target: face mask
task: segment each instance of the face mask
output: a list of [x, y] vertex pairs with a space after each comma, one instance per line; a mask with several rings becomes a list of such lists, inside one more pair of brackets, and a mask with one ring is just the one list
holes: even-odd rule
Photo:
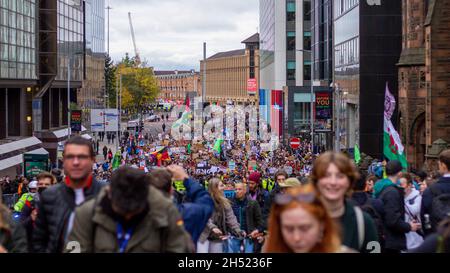
[[41, 194], [42, 194], [43, 191], [47, 189], [44, 187], [41, 188], [38, 188], [38, 193]]

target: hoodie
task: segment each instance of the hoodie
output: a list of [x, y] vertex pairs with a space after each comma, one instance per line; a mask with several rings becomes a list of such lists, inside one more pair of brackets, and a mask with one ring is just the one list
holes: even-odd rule
[[373, 198], [378, 198], [382, 191], [388, 187], [393, 186], [398, 186], [389, 179], [387, 178], [385, 179], [383, 179], [375, 183], [373, 193]]
[[[414, 220], [414, 219], [420, 221], [420, 211], [422, 198], [419, 191], [418, 192], [414, 187], [411, 192], [408, 196], [405, 196], [405, 222], [410, 222]], [[413, 249], [419, 247], [423, 243], [424, 239], [420, 234], [416, 232], [411, 231], [407, 233], [406, 232], [407, 249]]]

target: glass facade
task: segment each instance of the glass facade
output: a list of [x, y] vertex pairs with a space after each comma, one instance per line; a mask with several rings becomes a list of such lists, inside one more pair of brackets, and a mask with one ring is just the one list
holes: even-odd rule
[[7, 79], [37, 79], [36, 69], [37, 65], [36, 39], [36, 24], [37, 0], [0, 0], [0, 78]]
[[275, 0], [261, 0], [260, 3], [260, 56], [260, 61], [261, 69], [273, 63], [274, 61], [275, 39]]
[[58, 73], [56, 80], [67, 80], [68, 68], [70, 62], [71, 70], [70, 76], [72, 81], [83, 81], [83, 64], [84, 42], [84, 31], [83, 26], [84, 22], [83, 9], [83, 1], [79, 0], [59, 0], [57, 9], [58, 13]]
[[323, 80], [331, 83], [332, 79], [333, 59], [333, 37], [332, 28], [333, 30], [332, 6], [333, 0], [312, 0], [312, 13], [311, 30], [312, 34], [311, 41], [311, 48], [313, 52], [313, 67], [315, 80]]

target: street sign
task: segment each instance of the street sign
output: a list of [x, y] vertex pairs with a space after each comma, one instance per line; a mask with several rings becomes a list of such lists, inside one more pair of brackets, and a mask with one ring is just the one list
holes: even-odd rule
[[290, 142], [290, 145], [292, 149], [298, 149], [300, 146], [300, 139], [298, 138], [292, 138]]
[[92, 109], [91, 112], [91, 131], [96, 132], [101, 132], [105, 131], [110, 132], [117, 132], [119, 128], [119, 123], [118, 119], [119, 115], [117, 109], [111, 108], [113, 109]]

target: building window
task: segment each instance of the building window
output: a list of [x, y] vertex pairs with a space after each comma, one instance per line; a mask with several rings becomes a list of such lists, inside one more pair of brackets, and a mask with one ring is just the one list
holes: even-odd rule
[[303, 40], [304, 44], [304, 49], [307, 50], [311, 50], [311, 32], [307, 31], [305, 31], [304, 34], [304, 42]]
[[311, 1], [309, 0], [303, 2], [303, 10], [304, 16], [303, 14], [304, 20], [305, 21], [311, 21]]
[[287, 21], [290, 22], [295, 22], [296, 12], [296, 3], [292, 1], [288, 1], [290, 2], [287, 2]]
[[296, 62], [294, 61], [288, 61], [287, 64], [287, 80], [296, 80]]
[[419, 74], [419, 88], [425, 88], [426, 86], [426, 75], [425, 71], [420, 71]]
[[295, 39], [296, 34], [295, 31], [290, 31], [288, 32], [287, 33], [287, 50], [295, 50], [296, 48], [296, 44]]
[[311, 61], [304, 61], [304, 71], [303, 69], [304, 74], [303, 77], [304, 75], [304, 80], [307, 81], [311, 80]]

